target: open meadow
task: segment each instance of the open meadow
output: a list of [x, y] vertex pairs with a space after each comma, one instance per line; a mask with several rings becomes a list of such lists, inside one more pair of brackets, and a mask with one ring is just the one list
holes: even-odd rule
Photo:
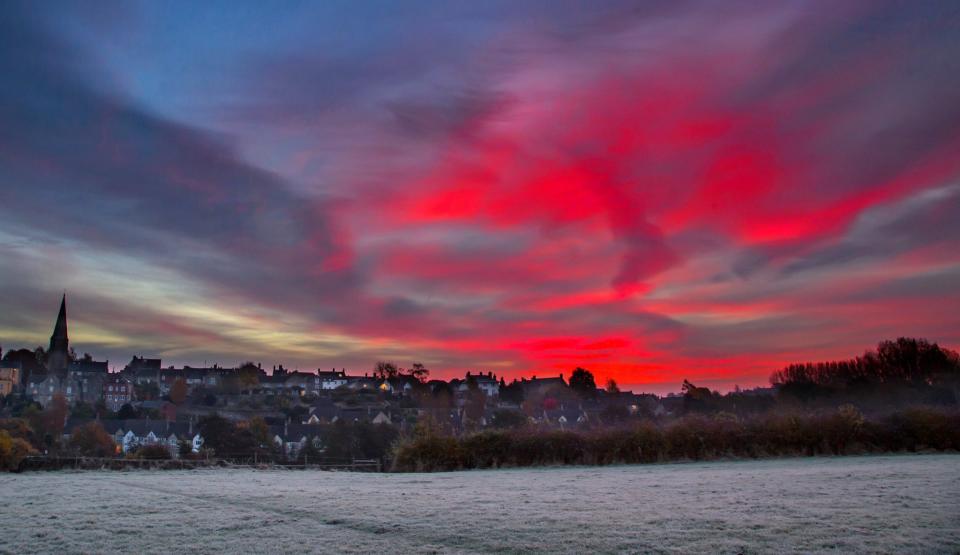
[[939, 553], [960, 551], [960, 456], [930, 454], [593, 467], [532, 468], [426, 474], [380, 474], [283, 470], [213, 469], [186, 471], [70, 471], [0, 475], [0, 519], [6, 523], [0, 548], [3, 553], [58, 552], [507, 552], [589, 553], [594, 552], [884, 552]]

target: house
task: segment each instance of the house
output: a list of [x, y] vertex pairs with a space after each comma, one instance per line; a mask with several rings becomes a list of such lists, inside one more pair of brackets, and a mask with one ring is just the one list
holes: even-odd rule
[[320, 381], [320, 390], [333, 390], [348, 384], [348, 379], [344, 369], [338, 371], [334, 369], [330, 371], [321, 371], [318, 369], [317, 374]]
[[128, 363], [120, 373], [135, 385], [141, 386], [154, 385], [159, 388], [161, 377], [160, 359], [145, 359], [134, 356], [130, 363]]
[[198, 388], [216, 388], [219, 384], [219, 376], [215, 373], [208, 372], [206, 368], [193, 368], [189, 366], [184, 366], [181, 374], [188, 386], [188, 391], [193, 391]]
[[324, 424], [336, 422], [340, 416], [340, 410], [328, 399], [322, 399], [308, 408], [309, 416], [306, 423], [313, 424]]
[[415, 389], [422, 387], [427, 387], [417, 378], [410, 375], [399, 375], [388, 379], [390, 387], [382, 390], [397, 396], [404, 397], [408, 397], [413, 393]]
[[290, 390], [299, 390], [301, 395], [318, 393], [320, 389], [320, 379], [318, 375], [306, 372], [295, 371], [286, 373], [285, 389]]
[[562, 408], [551, 410], [545, 410], [543, 415], [542, 422], [555, 425], [563, 429], [568, 429], [577, 425], [585, 423], [588, 419], [587, 415], [584, 411], [577, 408], [566, 407], [568, 408], [560, 407]]
[[133, 356], [130, 362], [124, 368], [121, 373], [136, 385], [157, 385], [159, 388], [161, 365], [161, 359], [148, 359], [141, 357]]
[[483, 374], [479, 374], [471, 375], [471, 373], [467, 372], [465, 380], [459, 382], [457, 386], [458, 393], [464, 393], [469, 389], [471, 381], [474, 381], [479, 389], [484, 392], [487, 397], [499, 397], [500, 381], [490, 372]]
[[376, 390], [380, 384], [380, 381], [372, 379], [367, 376], [359, 377], [350, 376], [348, 378], [347, 387], [352, 390], [360, 390], [365, 389]]
[[135, 404], [140, 408], [146, 410], [154, 411], [163, 419], [167, 421], [172, 422], [176, 420], [177, 406], [173, 403], [169, 401], [160, 399], [153, 399], [139, 402]]
[[89, 355], [85, 355], [85, 357], [69, 362], [67, 369], [69, 374], [104, 374], [108, 373], [109, 361], [95, 361]]
[[102, 398], [107, 408], [112, 411], [117, 412], [124, 404], [132, 403], [134, 390], [132, 382], [128, 379], [123, 377], [118, 374], [110, 374], [105, 379], [102, 386]]
[[564, 389], [568, 386], [561, 373], [559, 377], [541, 378], [534, 376], [530, 379], [522, 378], [520, 382], [525, 397], [529, 398], [534, 395], [541, 395], [560, 389]]
[[321, 427], [313, 424], [295, 424], [287, 422], [282, 426], [271, 426], [270, 430], [273, 441], [284, 453], [287, 457], [295, 458], [306, 445], [308, 441], [312, 443], [314, 448], [319, 451], [323, 451], [324, 448], [321, 436]]
[[[160, 445], [168, 449], [173, 458], [179, 457], [181, 441], [189, 441], [193, 452], [199, 452], [203, 445], [203, 439], [198, 430], [194, 429], [192, 422], [182, 423], [174, 423], [155, 420], [103, 420], [98, 422], [110, 436], [118, 447], [118, 452], [126, 454], [146, 445]], [[69, 441], [74, 429], [95, 421], [88, 419], [81, 419], [69, 418], [64, 428], [64, 442]]]
[[390, 417], [383, 411], [379, 411], [375, 417], [374, 416], [370, 423], [377, 424], [389, 424], [392, 422]]
[[182, 369], [168, 368], [159, 371], [158, 378], [158, 388], [161, 395], [168, 395], [172, 389], [173, 385], [179, 380], [186, 380]]
[[21, 369], [21, 364], [12, 362], [4, 362], [0, 364], [0, 396], [7, 396], [20, 388], [20, 382], [22, 374]]
[[77, 402], [96, 403], [102, 396], [102, 383], [91, 384], [90, 380], [76, 379], [59, 372], [50, 372], [46, 375], [32, 376], [40, 381], [31, 380], [26, 387], [26, 392], [36, 401], [45, 407], [49, 404], [56, 395], [62, 395], [70, 405]]
[[175, 423], [159, 420], [123, 420], [113, 421], [107, 420], [101, 422], [105, 429], [114, 439], [124, 453], [128, 453], [146, 445], [160, 445], [168, 449], [174, 458], [179, 457], [179, 446], [181, 441], [189, 441], [193, 453], [199, 452], [203, 445], [203, 439], [198, 430], [194, 428], [192, 421]]
[[390, 406], [385, 403], [379, 403], [360, 406], [344, 407], [339, 409], [337, 420], [342, 420], [346, 422], [372, 422], [377, 421], [377, 423], [387, 422], [391, 421], [390, 415], [387, 411]]
[[259, 376], [259, 380], [258, 389], [260, 393], [272, 395], [283, 393], [286, 387], [287, 372], [281, 364], [280, 367], [274, 366], [270, 375], [264, 372]]

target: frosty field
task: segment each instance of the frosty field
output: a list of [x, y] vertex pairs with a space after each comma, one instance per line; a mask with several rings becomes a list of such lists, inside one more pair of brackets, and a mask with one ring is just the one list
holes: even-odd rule
[[342, 472], [230, 470], [29, 473], [0, 475], [0, 521], [4, 522], [0, 553], [56, 552], [516, 552], [539, 551], [574, 553], [607, 552], [957, 552], [960, 548], [960, 455], [904, 455], [602, 467], [578, 467], [477, 471], [436, 474], [371, 474]]

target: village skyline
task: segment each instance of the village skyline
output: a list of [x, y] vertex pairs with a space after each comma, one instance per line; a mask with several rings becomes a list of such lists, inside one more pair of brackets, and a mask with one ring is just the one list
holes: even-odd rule
[[[108, 349], [121, 358], [112, 360], [74, 340], [70, 340], [69, 349], [64, 351], [71, 361], [86, 359], [100, 365], [110, 373], [120, 373], [138, 360], [150, 360], [157, 370], [190, 369], [236, 369], [245, 364], [254, 363], [263, 374], [270, 377], [276, 370], [322, 374], [326, 372], [346, 373], [353, 377], [369, 377], [378, 363], [388, 363], [399, 369], [424, 364], [421, 360], [414, 359], [408, 362], [401, 362], [385, 357], [372, 360], [365, 366], [349, 369], [345, 366], [335, 364], [329, 367], [305, 364], [290, 364], [283, 360], [271, 360], [267, 357], [238, 355], [227, 359], [198, 360], [173, 357], [163, 365], [162, 349], [142, 349], [126, 352], [121, 349]], [[434, 379], [459, 379], [471, 373], [480, 375], [493, 374], [509, 382], [548, 377], [563, 377], [565, 372], [569, 374], [575, 368], [545, 368], [540, 371], [507, 369], [498, 372], [494, 369], [474, 368], [463, 369], [435, 368], [431, 363], [430, 370]], [[61, 325], [60, 318], [66, 318], [66, 306], [68, 295], [65, 290], [61, 296], [60, 313], [54, 325], [54, 332], [46, 347], [38, 338], [36, 346], [29, 340], [21, 341], [19, 345], [4, 338], [0, 338], [0, 359], [4, 348], [8, 351], [25, 349], [49, 354], [54, 344], [53, 339]], [[621, 384], [625, 390], [635, 388], [649, 393], [664, 394], [679, 393], [684, 376], [678, 381], [661, 383]], [[725, 391], [743, 387], [752, 388], [769, 386], [769, 375], [780, 368], [772, 368], [764, 379], [748, 378], [742, 383], [729, 384], [724, 380], [718, 390]], [[72, 323], [69, 328], [72, 335], [77, 335], [77, 326]], [[598, 374], [598, 380], [604, 381], [614, 378]], [[704, 385], [715, 386], [714, 380], [704, 380]], [[81, 323], [80, 332], [81, 341], [85, 337]], [[76, 319], [71, 311], [71, 323]]]

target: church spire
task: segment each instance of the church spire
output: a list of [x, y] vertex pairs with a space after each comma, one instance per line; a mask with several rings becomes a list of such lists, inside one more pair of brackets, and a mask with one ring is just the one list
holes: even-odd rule
[[51, 336], [49, 347], [47, 354], [47, 364], [48, 370], [55, 371], [61, 371], [66, 370], [67, 366], [69, 348], [65, 300], [65, 292], [62, 298], [58, 316], [53, 333]]

